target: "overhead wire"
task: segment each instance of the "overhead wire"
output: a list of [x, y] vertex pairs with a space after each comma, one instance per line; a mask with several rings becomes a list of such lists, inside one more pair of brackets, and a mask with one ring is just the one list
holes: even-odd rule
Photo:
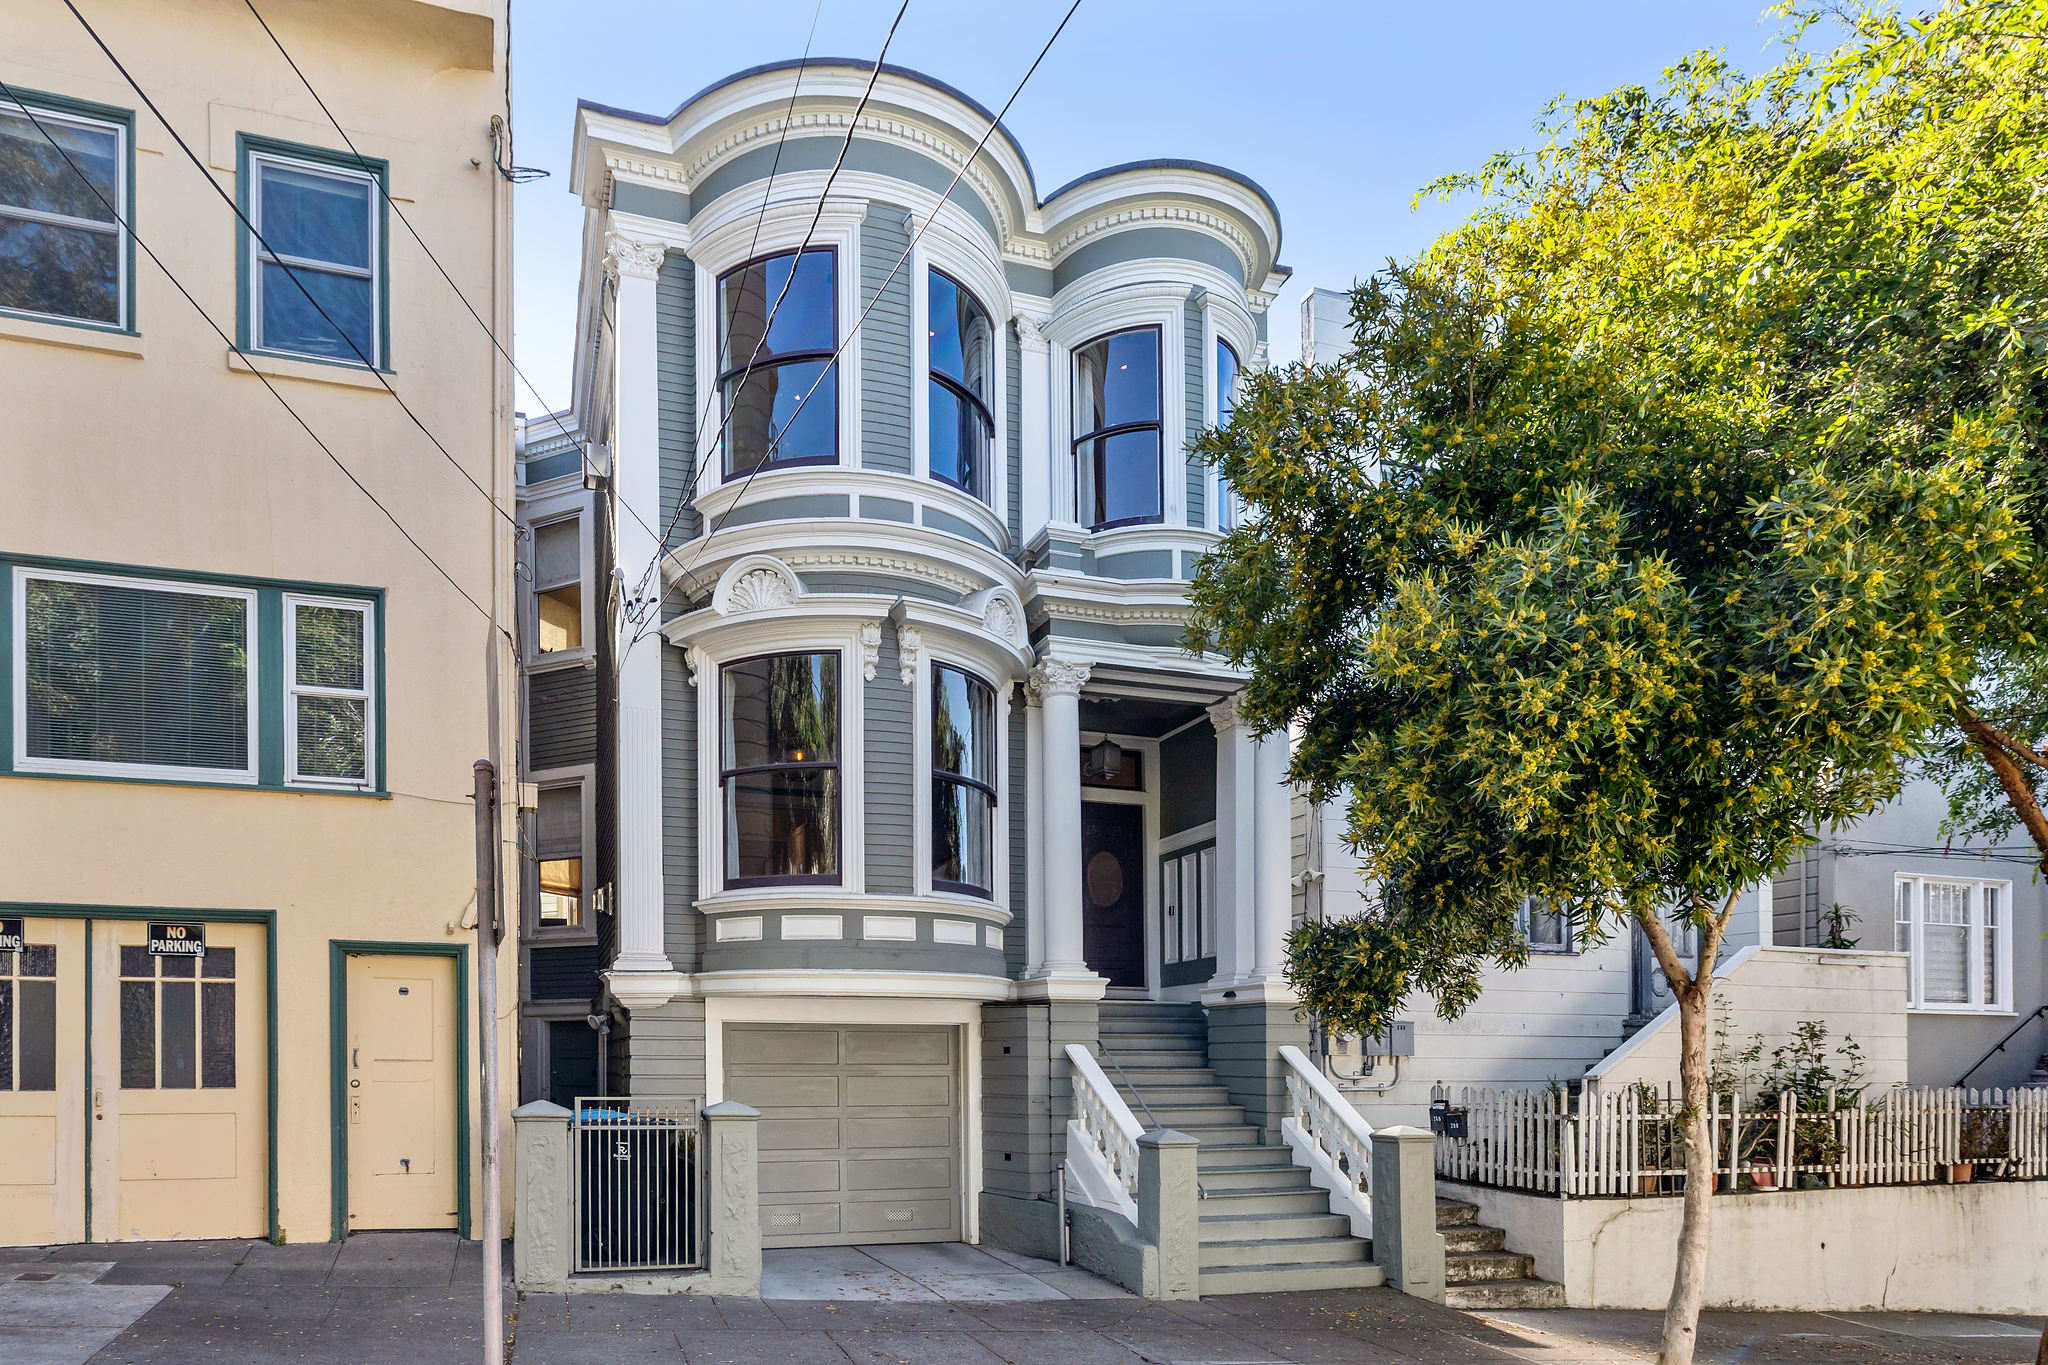
[[[918, 228], [885, 279], [874, 288], [872, 298], [837, 344], [830, 360], [784, 421], [782, 429], [787, 430], [828, 375], [832, 374], [839, 358], [883, 296], [883, 292], [901, 271], [938, 215], [936, 209]], [[997, 129], [1080, 6], [1082, 0], [1074, 0], [1065, 14], [977, 143], [966, 157], [945, 190], [938, 197], [938, 205], [942, 207]], [[682, 583], [733, 509], [743, 497], [753, 478], [769, 461], [763, 460], [750, 471], [740, 490], [699, 540], [692, 556], [675, 574], [675, 583]], [[639, 630], [628, 644], [628, 649], [645, 635], [646, 621], [658, 618], [658, 608], [674, 585], [657, 597], [653, 607], [648, 610]], [[725, 421], [730, 422], [731, 414], [728, 409]]]
[[[213, 318], [142, 237], [75, 162], [64, 147], [35, 114], [34, 109], [15, 89], [0, 79], [0, 93], [16, 104], [56, 151], [79, 181], [84, 184], [135, 245], [144, 252], [213, 332], [246, 364], [250, 361], [245, 351]], [[402, 537], [448, 582], [450, 586], [502, 634], [505, 628], [496, 625], [495, 618], [420, 542], [395, 515], [330, 448], [260, 369], [251, 364], [250, 371], [345, 477], [382, 513]]]

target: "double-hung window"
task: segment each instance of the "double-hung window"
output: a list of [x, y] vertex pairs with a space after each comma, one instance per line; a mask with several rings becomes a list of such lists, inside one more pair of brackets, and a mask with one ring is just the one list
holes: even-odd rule
[[585, 904], [586, 890], [587, 782], [581, 779], [567, 782], [540, 782], [535, 835], [536, 889], [535, 925], [541, 931], [579, 929], [586, 923]]
[[835, 252], [826, 248], [774, 255], [730, 271], [719, 280], [720, 323], [722, 331], [720, 389], [725, 418], [724, 473], [726, 480], [745, 477], [764, 466], [835, 463], [837, 459], [836, 328]]
[[534, 526], [533, 531], [533, 587], [535, 602], [535, 653], [542, 655], [578, 651], [583, 647], [582, 524], [580, 516]]
[[724, 792], [726, 886], [838, 883], [840, 874], [839, 691], [840, 655], [836, 652], [775, 654], [726, 665], [721, 671], [722, 709], [721, 782]]
[[[1216, 426], [1227, 429], [1233, 419], [1240, 368], [1238, 353], [1228, 342], [1219, 338], [1216, 342], [1214, 362], [1214, 379], [1216, 387]], [[1218, 471], [1217, 479], [1217, 528], [1225, 532], [1235, 529], [1240, 519], [1236, 493]]]
[[984, 501], [988, 501], [994, 425], [989, 407], [992, 330], [988, 314], [965, 288], [935, 269], [928, 276], [928, 463], [930, 475]]
[[188, 581], [21, 564], [11, 572], [11, 655], [7, 675], [14, 744], [0, 759], [15, 773], [366, 791], [378, 790], [378, 623], [375, 596], [309, 592], [261, 583]]
[[2005, 1012], [2011, 1010], [2010, 957], [2010, 883], [1995, 881], [1903, 876], [1895, 879], [1894, 949], [1909, 954], [1909, 1003], [1913, 1008], [1949, 1012]]
[[985, 682], [956, 667], [936, 663], [931, 670], [932, 878], [933, 889], [986, 897], [993, 893], [993, 816], [997, 798], [995, 783], [995, 694]]
[[128, 127], [125, 120], [89, 117], [39, 104], [23, 105], [0, 101], [0, 310], [116, 329], [128, 328], [128, 239], [121, 225], [128, 215]]
[[384, 367], [381, 265], [383, 215], [378, 170], [329, 164], [251, 149], [247, 154], [247, 214], [256, 231], [246, 243], [249, 342], [257, 350], [372, 367]]
[[1532, 953], [1569, 954], [1576, 950], [1572, 917], [1568, 911], [1534, 897], [1525, 898], [1518, 910], [1518, 927], [1522, 938]]
[[1078, 521], [1095, 529], [1163, 521], [1162, 404], [1160, 385], [1160, 328], [1142, 327], [1099, 338], [1075, 351], [1074, 451]]

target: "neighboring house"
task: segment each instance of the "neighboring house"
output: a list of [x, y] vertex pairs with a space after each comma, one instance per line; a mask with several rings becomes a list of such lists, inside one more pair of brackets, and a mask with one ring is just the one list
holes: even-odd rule
[[[504, 2], [264, 7], [276, 36], [348, 133], [339, 132], [257, 20], [242, 6], [114, 1], [83, 7], [137, 90], [64, 6], [4, 0], [0, 14], [0, 392], [8, 418], [7, 495], [0, 502], [0, 832], [0, 1101], [0, 1242], [205, 1238], [317, 1241], [368, 1228], [466, 1228], [479, 1192], [467, 1137], [477, 1128], [474, 761], [513, 761], [512, 657], [492, 619], [511, 625], [513, 464], [509, 371], [455, 289], [503, 336], [509, 324], [509, 186], [493, 169], [492, 123], [504, 115]], [[398, 220], [401, 211], [455, 279], [447, 281]], [[516, 989], [509, 950], [500, 991]]]
[[[1262, 363], [1267, 307], [1284, 280], [1274, 204], [1245, 176], [1200, 162], [1154, 161], [1107, 169], [1042, 196], [1021, 147], [1001, 129], [948, 191], [993, 116], [931, 78], [887, 68], [855, 125], [867, 65], [811, 60], [743, 71], [658, 116], [584, 103], [577, 116], [573, 184], [587, 208], [577, 359], [585, 438], [608, 491], [623, 607], [615, 618], [618, 725], [613, 1072], [635, 1099], [738, 1099], [763, 1111], [762, 1223], [769, 1245], [978, 1237], [1051, 1254], [1057, 1243], [1055, 1188], [1074, 1090], [1064, 1046], [1126, 1036], [1131, 1101], [1255, 1162], [1279, 1159], [1280, 1042], [1306, 1040], [1280, 977], [1290, 876], [1285, 737], [1259, 743], [1235, 719], [1241, 674], [1181, 649], [1188, 578], [1231, 514], [1213, 471], [1185, 450], [1227, 408], [1239, 368]], [[1354, 1240], [1327, 1238], [1334, 1257], [1366, 1270]]]
[[[1897, 800], [1843, 831], [1826, 833], [1790, 862], [1768, 888], [1745, 892], [1725, 942], [1720, 998], [1733, 1047], [1759, 1034], [1775, 1045], [1802, 1019], [1826, 1021], [1835, 1040], [1856, 1034], [1876, 1080], [1926, 1086], [2006, 1087], [2027, 1082], [2048, 1051], [2048, 1029], [2038, 1022], [2048, 997], [2048, 907], [2031, 845], [1955, 849], [1938, 832], [1946, 806], [1937, 788], [1915, 781]], [[1375, 1125], [1423, 1122], [1436, 1087], [1534, 1087], [1586, 1078], [1675, 1080], [1675, 1045], [1642, 1033], [1671, 1005], [1670, 992], [1639, 930], [1619, 930], [1596, 944], [1566, 920], [1524, 907], [1530, 962], [1518, 970], [1486, 969], [1482, 994], [1458, 1020], [1444, 1021], [1421, 996], [1407, 1003], [1407, 1031], [1367, 1044], [1346, 1037], [1327, 1040], [1325, 1068]], [[1345, 813], [1340, 803], [1314, 808], [1296, 798], [1296, 917], [1352, 914], [1363, 896], [1355, 858], [1342, 847]], [[1347, 294], [1314, 288], [1301, 304], [1303, 356], [1331, 364], [1350, 346]], [[1847, 913], [1838, 926], [1828, 916], [1835, 904]]]

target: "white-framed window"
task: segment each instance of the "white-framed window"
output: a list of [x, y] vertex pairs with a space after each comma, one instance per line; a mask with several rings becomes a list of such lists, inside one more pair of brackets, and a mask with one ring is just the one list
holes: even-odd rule
[[257, 779], [257, 699], [252, 677], [257, 593], [249, 589], [17, 566], [13, 581], [13, 764], [16, 771], [253, 784]]
[[991, 502], [996, 429], [992, 413], [995, 333], [988, 312], [966, 287], [935, 267], [927, 272], [927, 464], [929, 475], [985, 503]]
[[[1215, 338], [1212, 377], [1215, 399], [1215, 425], [1220, 428], [1228, 426], [1233, 417], [1241, 368], [1240, 360], [1236, 348], [1221, 336]], [[1239, 521], [1239, 509], [1236, 495], [1219, 469], [1215, 475], [1216, 519], [1218, 530], [1226, 532], [1235, 529]]]
[[995, 815], [998, 797], [996, 771], [998, 710], [995, 690], [979, 677], [956, 665], [934, 662], [930, 671], [931, 884], [935, 890], [993, 898], [995, 879]]
[[258, 350], [360, 365], [381, 367], [382, 301], [379, 187], [375, 173], [252, 151], [249, 155], [249, 216], [257, 235], [248, 241], [249, 342]]
[[812, 885], [839, 885], [841, 878], [840, 676], [842, 655], [835, 651], [807, 651], [766, 655], [725, 664], [720, 670], [720, 784], [723, 789], [725, 887]]
[[2006, 1013], [2012, 1010], [2011, 963], [2011, 883], [2002, 881], [1904, 875], [1895, 878], [1894, 950], [1909, 953], [1909, 1007], [1932, 1012]]
[[1216, 865], [1216, 845], [1213, 839], [1203, 845], [1166, 855], [1162, 860], [1161, 900], [1162, 962], [1169, 965], [1215, 957], [1216, 953], [1217, 874]]
[[533, 604], [531, 656], [535, 659], [576, 658], [588, 653], [586, 630], [587, 595], [584, 586], [584, 517], [580, 514], [533, 524], [531, 557]]
[[1532, 953], [1570, 954], [1576, 951], [1573, 921], [1569, 911], [1556, 908], [1536, 897], [1524, 898], [1518, 910], [1518, 930]]
[[319, 598], [287, 594], [284, 599], [286, 682], [286, 781], [292, 784], [367, 789], [375, 784], [371, 758], [374, 735], [373, 622], [368, 604], [359, 600]]
[[1166, 513], [1161, 359], [1162, 327], [1142, 324], [1095, 338], [1073, 351], [1073, 460], [1077, 523], [1095, 530], [1164, 521]]
[[0, 308], [13, 313], [117, 329], [129, 327], [129, 242], [121, 223], [128, 218], [128, 128], [124, 123], [51, 108], [40, 103], [18, 104], [0, 100]]
[[720, 399], [725, 411], [723, 468], [725, 481], [749, 478], [758, 468], [839, 463], [836, 248], [824, 246], [772, 254], [731, 269], [719, 277], [717, 299], [722, 369], [718, 377]]
[[542, 937], [594, 937], [594, 897], [595, 767], [584, 765], [534, 774], [539, 793], [533, 835], [529, 932]]

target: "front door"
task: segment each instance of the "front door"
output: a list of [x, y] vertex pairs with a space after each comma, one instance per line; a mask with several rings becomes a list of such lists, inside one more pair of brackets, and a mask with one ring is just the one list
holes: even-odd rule
[[360, 954], [348, 956], [345, 1055], [349, 1230], [454, 1228], [458, 1223], [455, 1042], [458, 1028], [455, 960], [449, 957]]
[[23, 923], [23, 952], [0, 952], [0, 1245], [32, 1245], [85, 1240], [85, 926], [83, 921], [27, 918]]
[[1139, 805], [1083, 801], [1082, 855], [1084, 954], [1088, 967], [1115, 987], [1146, 988], [1145, 934], [1144, 811]]

